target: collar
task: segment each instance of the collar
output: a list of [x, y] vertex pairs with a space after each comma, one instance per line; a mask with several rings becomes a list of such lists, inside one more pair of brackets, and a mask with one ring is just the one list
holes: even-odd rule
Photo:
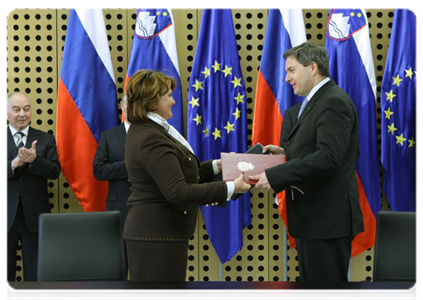
[[130, 123], [125, 120], [124, 123], [124, 125], [126, 133], [128, 133], [128, 131], [130, 127], [131, 123]]
[[[12, 136], [14, 136], [17, 131], [18, 133], [18, 130], [17, 130], [13, 127], [10, 125], [9, 124], [9, 128], [11, 132]], [[27, 127], [20, 131], [24, 133], [27, 138], [29, 130], [29, 124]]]
[[308, 101], [312, 100], [311, 99], [318, 90], [325, 84], [331, 80], [329, 79], [331, 78], [327, 77], [320, 82], [314, 87], [312, 89], [306, 98], [307, 98]]
[[148, 112], [147, 115], [147, 117], [153, 121], [166, 129], [167, 132], [169, 129], [169, 124], [166, 119], [162, 118], [161, 116], [156, 113], [152, 112]]

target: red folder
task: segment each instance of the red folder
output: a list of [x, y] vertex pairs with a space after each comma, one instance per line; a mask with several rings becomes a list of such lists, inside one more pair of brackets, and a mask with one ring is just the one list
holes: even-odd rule
[[277, 155], [255, 154], [226, 153], [225, 153], [221, 153], [222, 167], [222, 176], [224, 181], [233, 181], [238, 178], [241, 173], [244, 173], [244, 181], [250, 184], [254, 184], [258, 181], [249, 180], [249, 176], [258, 175], [262, 173], [267, 169], [284, 163], [286, 162], [286, 155]]

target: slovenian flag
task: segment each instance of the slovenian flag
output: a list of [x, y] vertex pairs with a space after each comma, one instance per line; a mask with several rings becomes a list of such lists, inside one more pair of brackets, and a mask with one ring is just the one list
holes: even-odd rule
[[368, 21], [364, 10], [356, 9], [334, 9], [330, 11], [327, 25], [326, 48], [328, 52], [331, 78], [350, 96], [356, 106], [359, 122], [359, 137], [360, 155], [356, 163], [357, 180], [359, 189], [360, 203], [364, 220], [365, 231], [356, 236], [352, 245], [352, 257], [374, 246], [376, 230], [376, 216], [381, 207], [377, 130], [376, 123], [376, 82], [369, 33]]
[[[257, 82], [253, 124], [252, 141], [254, 145], [259, 142], [264, 145], [272, 144], [275, 145], [280, 145], [280, 135], [284, 111], [288, 108], [303, 101], [303, 98], [295, 95], [292, 88], [289, 83], [285, 82], [286, 73], [285, 68], [285, 60], [283, 57], [284, 52], [307, 41], [306, 38], [302, 9], [270, 9], [268, 19], [261, 63]], [[287, 226], [287, 219], [285, 197], [285, 191], [281, 191], [277, 196], [280, 214], [288, 231], [288, 236], [291, 248], [295, 248], [295, 239], [289, 235], [289, 229]]]
[[118, 125], [118, 118], [116, 88], [102, 9], [75, 10], [71, 9], [69, 18], [58, 89], [57, 120], [57, 145], [59, 158], [63, 173], [85, 212], [86, 211], [105, 211], [108, 189], [108, 182], [98, 181], [94, 178], [92, 166], [101, 132], [114, 126]]
[[147, 69], [160, 71], [174, 78], [177, 84], [177, 86], [172, 95], [176, 103], [172, 109], [173, 117], [167, 121], [176, 128], [184, 136], [183, 104], [182, 93], [178, 62], [173, 15], [170, 9], [138, 9], [137, 14], [130, 57], [128, 67], [125, 88], [130, 77], [140, 69]]

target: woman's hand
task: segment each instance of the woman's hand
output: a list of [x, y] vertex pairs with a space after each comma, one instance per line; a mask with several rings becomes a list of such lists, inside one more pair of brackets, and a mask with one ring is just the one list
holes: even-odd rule
[[242, 172], [239, 177], [234, 181], [235, 187], [235, 193], [242, 193], [242, 194], [247, 192], [251, 189], [251, 185], [246, 183], [244, 180], [244, 175]]
[[215, 160], [219, 171], [222, 172], [222, 160], [220, 159], [216, 159], [218, 160]]

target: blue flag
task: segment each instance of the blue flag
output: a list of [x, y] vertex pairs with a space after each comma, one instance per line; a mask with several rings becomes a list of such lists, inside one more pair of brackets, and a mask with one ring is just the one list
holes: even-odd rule
[[[239, 61], [231, 10], [206, 10], [203, 13], [197, 46], [189, 84], [187, 132], [188, 140], [194, 151], [201, 161], [213, 159], [220, 159], [220, 152], [237, 152], [244, 153], [247, 149], [247, 111], [245, 86]], [[201, 207], [208, 234], [218, 256], [222, 263], [228, 261], [242, 248], [243, 242], [242, 230], [251, 223], [250, 197], [248, 193], [234, 201], [228, 201], [225, 208], [217, 207]]]
[[385, 169], [383, 183], [383, 188], [392, 211], [416, 211], [416, 205], [416, 79], [416, 16], [410, 10], [399, 9], [395, 11], [384, 75], [382, 83], [381, 102], [382, 123], [381, 127], [382, 137], [382, 164]]

